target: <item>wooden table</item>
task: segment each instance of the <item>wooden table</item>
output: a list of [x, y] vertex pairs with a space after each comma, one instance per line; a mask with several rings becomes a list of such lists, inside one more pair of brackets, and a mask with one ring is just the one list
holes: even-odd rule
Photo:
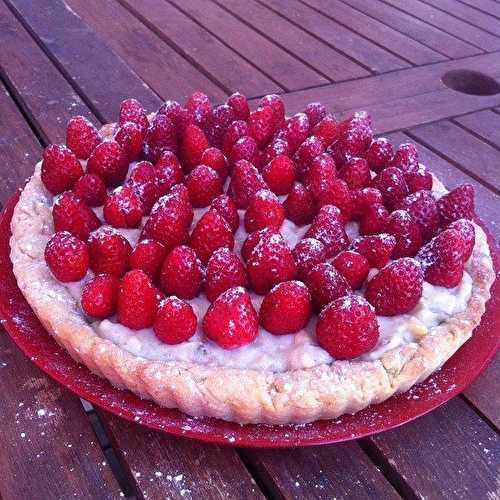
[[[494, 0], [239, 0], [0, 0], [0, 201], [4, 201], [30, 174], [45, 144], [64, 141], [65, 123], [72, 115], [83, 114], [96, 123], [115, 120], [121, 99], [134, 95], [151, 111], [167, 98], [182, 100], [195, 89], [203, 89], [217, 103], [237, 89], [256, 99], [269, 92], [281, 92], [291, 113], [300, 111], [308, 101], [320, 100], [340, 116], [356, 109], [370, 110], [377, 132], [386, 134], [397, 143], [410, 140], [417, 144], [423, 160], [451, 187], [468, 180], [476, 187], [478, 211], [496, 237], [500, 237], [499, 213], [500, 175], [500, 94], [485, 96], [468, 95], [447, 88], [440, 79], [446, 71], [465, 68], [483, 72], [500, 82], [500, 1]], [[251, 451], [210, 446], [149, 431], [82, 404], [77, 397], [52, 382], [18, 351], [4, 332], [0, 336], [0, 420], [2, 427], [0, 453], [0, 495], [1, 499], [106, 498], [329, 498], [500, 498], [499, 388], [500, 364], [497, 360], [464, 394], [419, 420], [381, 435], [339, 445], [283, 451]]]

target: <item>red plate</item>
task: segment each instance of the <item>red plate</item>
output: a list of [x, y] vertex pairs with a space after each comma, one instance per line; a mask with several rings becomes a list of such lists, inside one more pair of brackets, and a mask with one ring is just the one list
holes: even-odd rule
[[[131, 421], [172, 434], [197, 439], [202, 441], [242, 447], [291, 447], [324, 444], [355, 439], [381, 432], [396, 427], [423, 415], [441, 405], [462, 391], [481, 373], [498, 349], [500, 326], [500, 293], [497, 281], [493, 289], [493, 296], [489, 303], [481, 324], [476, 330], [473, 337], [437, 372], [426, 381], [406, 393], [391, 398], [380, 404], [374, 405], [354, 415], [346, 415], [336, 420], [320, 421], [304, 425], [271, 426], [267, 425], [240, 425], [210, 418], [195, 419], [175, 410], [162, 408], [151, 402], [142, 400], [130, 392], [114, 388], [106, 381], [92, 374], [86, 367], [76, 363], [53, 339], [40, 323], [17, 286], [9, 256], [10, 221], [18, 196], [10, 199], [1, 215], [0, 224], [0, 314], [5, 321], [4, 327], [21, 350], [44, 372], [82, 398], [103, 409]], [[494, 248], [495, 269], [499, 269], [499, 254], [493, 239], [489, 237], [490, 248]]]

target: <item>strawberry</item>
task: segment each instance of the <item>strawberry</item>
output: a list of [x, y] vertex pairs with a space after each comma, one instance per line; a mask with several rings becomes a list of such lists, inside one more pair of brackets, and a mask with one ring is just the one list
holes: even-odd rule
[[227, 104], [233, 109], [235, 116], [235, 120], [241, 120], [245, 121], [249, 119], [250, 113], [248, 103], [246, 97], [238, 92], [231, 94], [227, 100]]
[[229, 158], [231, 166], [232, 165], [241, 160], [246, 160], [250, 162], [250, 163], [254, 163], [258, 149], [257, 144], [253, 137], [249, 136], [243, 136], [236, 141], [233, 146]]
[[310, 136], [301, 144], [296, 153], [294, 158], [297, 171], [297, 175], [301, 180], [307, 174], [314, 159], [325, 151], [325, 147], [321, 139], [314, 136]]
[[369, 165], [370, 169], [378, 173], [387, 167], [394, 154], [393, 147], [391, 143], [385, 138], [378, 138], [372, 142], [366, 153], [365, 158]]
[[361, 254], [368, 260], [370, 267], [381, 268], [389, 261], [396, 245], [396, 238], [393, 236], [385, 233], [375, 235], [367, 236], [357, 238], [351, 245], [351, 249]]
[[160, 269], [167, 253], [165, 247], [160, 243], [151, 239], [145, 239], [138, 242], [137, 246], [133, 249], [129, 257], [129, 265], [131, 269], [140, 269], [146, 273], [152, 280], [156, 280], [159, 274]]
[[376, 316], [370, 304], [362, 297], [354, 295], [339, 298], [329, 304], [320, 314], [316, 328], [316, 334], [319, 345], [324, 349], [335, 359], [352, 359], [368, 352], [375, 347], [379, 338], [379, 329]]
[[112, 228], [107, 227], [103, 227], [94, 232], [90, 235], [88, 245], [90, 260], [90, 268], [97, 274], [109, 274], [118, 277], [123, 276], [129, 267], [129, 259], [132, 249], [130, 244], [125, 237]]
[[404, 172], [404, 178], [408, 187], [409, 193], [414, 193], [421, 190], [432, 190], [433, 181], [432, 174], [428, 171], [424, 165], [419, 164], [415, 167], [412, 167], [408, 170]]
[[377, 314], [384, 316], [393, 316], [410, 312], [416, 307], [422, 295], [423, 287], [423, 273], [420, 264], [414, 259], [406, 257], [393, 261], [384, 267], [368, 282], [365, 293], [365, 297], [374, 307]]
[[327, 153], [323, 153], [312, 160], [310, 167], [303, 180], [305, 184], [316, 199], [324, 192], [332, 188], [334, 184], [334, 180], [337, 176], [335, 164], [331, 156]]
[[249, 233], [268, 227], [277, 230], [281, 227], [285, 217], [285, 211], [277, 196], [271, 191], [267, 189], [261, 189], [255, 193], [251, 200], [244, 217], [245, 229]]
[[409, 212], [402, 210], [396, 210], [390, 214], [385, 225], [385, 231], [395, 237], [396, 243], [392, 256], [395, 258], [406, 257], [413, 257], [418, 251], [422, 245], [422, 235], [420, 227], [413, 219]]
[[67, 231], [83, 241], [86, 242], [91, 232], [98, 228], [102, 224], [92, 210], [86, 205], [84, 201], [79, 198], [72, 192], [66, 191], [56, 199], [52, 210], [52, 214], [55, 232], [62, 231]]
[[271, 160], [264, 168], [262, 172], [262, 177], [272, 191], [277, 195], [284, 195], [290, 192], [296, 177], [294, 163], [285, 155], [278, 155]]
[[186, 178], [186, 186], [189, 192], [190, 201], [195, 208], [207, 207], [213, 199], [222, 194], [223, 188], [223, 181], [214, 169], [206, 165], [199, 165], [191, 171], [191, 172]]
[[106, 186], [100, 177], [94, 174], [85, 174], [77, 180], [73, 187], [73, 193], [89, 206], [92, 207], [103, 206], [107, 196]]
[[205, 94], [199, 91], [197, 91], [190, 95], [186, 102], [185, 107], [188, 113], [189, 119], [195, 123], [199, 127], [204, 127], [211, 113], [211, 105], [209, 97]]
[[184, 175], [180, 164], [175, 154], [170, 151], [163, 151], [155, 165], [155, 169], [159, 193], [162, 195], [167, 194], [174, 185], [184, 182]]
[[154, 322], [158, 306], [158, 294], [149, 277], [142, 270], [131, 270], [125, 274], [121, 280], [119, 288], [117, 307], [117, 318], [120, 323], [129, 328], [134, 330], [138, 330], [152, 327]]
[[169, 150], [177, 153], [177, 134], [174, 123], [165, 115], [161, 114], [157, 114], [152, 123], [147, 130], [145, 135], [143, 148], [144, 152], [144, 156], [146, 160], [156, 163], [164, 150]]
[[172, 188], [169, 194], [162, 197], [153, 208], [152, 212], [141, 233], [141, 239], [155, 239], [164, 245], [168, 253], [175, 247], [186, 243], [189, 236], [188, 232], [193, 218], [193, 210], [189, 200], [187, 189], [184, 185], [177, 185]]
[[109, 195], [105, 203], [103, 211], [104, 218], [106, 222], [114, 227], [132, 228], [140, 226], [143, 214], [143, 205], [139, 197], [131, 186], [126, 185], [117, 188]]
[[340, 133], [340, 138], [330, 146], [327, 150], [333, 157], [337, 166], [341, 166], [352, 157], [363, 157], [366, 151], [371, 143], [373, 138], [373, 134], [369, 125], [362, 121], [350, 121], [348, 120], [345, 125], [339, 123]]
[[406, 210], [409, 212], [413, 219], [420, 227], [424, 241], [430, 240], [437, 232], [440, 222], [439, 210], [433, 194], [429, 191], [419, 191], [406, 197], [397, 204], [398, 205], [394, 208]]
[[406, 197], [409, 193], [408, 187], [404, 178], [403, 172], [399, 169], [395, 167], [387, 167], [378, 174], [373, 180], [371, 186], [377, 189], [381, 192], [385, 206], [392, 210], [397, 205], [399, 201]]
[[220, 295], [227, 290], [233, 287], [240, 286], [247, 287], [247, 277], [245, 267], [236, 254], [227, 248], [219, 248], [213, 253], [208, 262], [206, 273], [205, 292], [208, 299], [212, 302]]
[[59, 194], [72, 188], [77, 180], [83, 175], [83, 170], [77, 158], [73, 152], [65, 146], [52, 144], [44, 148], [41, 170], [41, 179], [46, 188], [54, 195]]
[[278, 284], [269, 291], [264, 298], [259, 313], [259, 320], [261, 325], [269, 332], [276, 335], [292, 334], [302, 330], [307, 324], [311, 316], [311, 296], [306, 286], [301, 281], [286, 281]]
[[118, 125], [121, 126], [127, 122], [132, 122], [136, 124], [140, 127], [141, 132], [144, 134], [149, 126], [149, 122], [145, 111], [140, 102], [132, 98], [123, 100], [120, 107], [120, 109], [118, 121]]
[[100, 176], [108, 187], [113, 187], [122, 184], [128, 172], [128, 159], [119, 144], [113, 140], [106, 140], [98, 145], [93, 151], [90, 156], [87, 165], [87, 172]]
[[319, 206], [330, 205], [334, 205], [339, 208], [345, 221], [350, 220], [352, 214], [353, 204], [352, 195], [346, 182], [338, 178], [336, 178], [331, 181], [329, 188], [321, 193], [318, 198]]
[[248, 235], [243, 244], [241, 250], [241, 255], [245, 263], [249, 259], [254, 248], [264, 239], [274, 234], [279, 234], [276, 230], [269, 228], [265, 228], [254, 232]]
[[61, 282], [68, 282], [79, 281], [86, 275], [89, 265], [89, 253], [85, 243], [67, 231], [58, 231], [52, 235], [46, 246], [44, 254], [47, 265], [57, 280]]
[[223, 105], [216, 106], [208, 116], [206, 122], [204, 129], [210, 144], [218, 148], [222, 147], [223, 142], [223, 138], [228, 127], [235, 119], [235, 115], [232, 107], [226, 104], [221, 104]]
[[314, 127], [322, 120], [326, 117], [327, 111], [324, 105], [319, 102], [313, 102], [306, 105], [304, 112], [307, 116], [309, 120], [310, 127]]
[[375, 204], [367, 207], [364, 211], [361, 217], [360, 222], [359, 231], [361, 235], [368, 235], [375, 234], [379, 233], [383, 231], [386, 223], [389, 216], [389, 213], [383, 204]]
[[118, 128], [114, 136], [114, 140], [120, 145], [124, 154], [128, 161], [132, 161], [138, 158], [141, 152], [142, 152], [144, 139], [140, 126], [132, 122], [126, 122]]
[[241, 120], [236, 120], [231, 123], [228, 127], [224, 135], [222, 149], [227, 158], [229, 156], [234, 145], [237, 141], [237, 140], [245, 136], [249, 136], [249, 130], [248, 126], [246, 122]]
[[370, 268], [368, 260], [360, 254], [353, 251], [348, 250], [341, 252], [333, 259], [332, 263], [339, 273], [344, 277], [354, 291], [355, 290], [360, 289], [367, 277]]
[[383, 200], [382, 195], [378, 189], [369, 187], [358, 190], [352, 191], [353, 206], [352, 215], [352, 220], [360, 220], [367, 208], [373, 205], [378, 205], [383, 204]]
[[102, 274], [94, 277], [86, 283], [82, 291], [81, 300], [81, 306], [85, 314], [94, 318], [101, 319], [107, 318], [115, 314], [118, 298], [118, 293], [120, 284], [120, 280], [115, 276], [106, 274]]
[[189, 124], [185, 129], [182, 136], [181, 154], [182, 162], [185, 171], [189, 172], [196, 166], [200, 164], [203, 153], [209, 146], [209, 143], [202, 129], [194, 124]]
[[289, 146], [289, 155], [293, 155], [297, 150], [301, 144], [305, 141], [309, 134], [310, 126], [309, 119], [305, 113], [297, 113], [288, 120], [283, 128], [285, 133], [284, 137], [287, 141]]
[[[342, 222], [342, 216], [340, 212], [336, 207], [325, 206], [323, 211], [316, 216], [305, 234], [305, 238], [314, 238], [320, 241], [325, 245], [327, 257], [332, 257], [341, 251], [347, 248], [349, 244], [349, 240], [345, 232], [344, 226]], [[337, 210], [329, 210], [332, 208]]]
[[141, 201], [142, 209], [143, 214], [149, 214], [152, 208], [161, 195], [157, 177], [157, 171], [153, 165], [147, 161], [141, 161], [134, 166], [126, 183], [126, 185], [131, 187]]
[[332, 264], [324, 262], [315, 265], [309, 272], [306, 278], [305, 282], [311, 294], [313, 309], [319, 314], [328, 303], [338, 298], [352, 293], [352, 289], [347, 281], [335, 268]]
[[76, 157], [84, 160], [88, 159], [91, 153], [101, 141], [98, 130], [96, 128], [89, 120], [82, 116], [75, 116], [68, 121], [66, 132], [66, 145], [76, 156]]
[[289, 156], [289, 148], [288, 141], [282, 137], [275, 136], [271, 141], [266, 147], [263, 152], [263, 156], [262, 160], [264, 165], [266, 165], [272, 160], [278, 156], [282, 155]]
[[178, 136], [183, 132], [185, 128], [188, 124], [190, 119], [187, 109], [178, 102], [174, 100], [168, 100], [158, 109], [158, 114], [163, 114], [173, 123], [176, 130]]
[[224, 182], [229, 173], [229, 167], [226, 158], [220, 149], [212, 147], [205, 150], [202, 155], [201, 159], [201, 163], [210, 167], [217, 172], [217, 173]]
[[337, 122], [331, 114], [328, 114], [317, 123], [312, 130], [312, 134], [322, 140], [323, 143], [326, 147], [332, 144], [336, 137], [337, 133]]
[[191, 235], [190, 244], [202, 262], [206, 264], [215, 250], [222, 247], [226, 247], [232, 250], [234, 246], [234, 238], [230, 226], [219, 212], [214, 209], [209, 209], [201, 218], [196, 225]]
[[460, 219], [450, 224], [447, 229], [453, 229], [459, 232], [463, 240], [464, 244], [464, 254], [463, 259], [465, 263], [471, 256], [474, 248], [475, 242], [475, 229], [473, 224], [469, 221], [465, 219]]
[[176, 297], [169, 297], [161, 301], [154, 323], [153, 327], [156, 337], [166, 344], [173, 345], [185, 342], [195, 334], [197, 326], [197, 318], [190, 304]]
[[311, 223], [316, 213], [316, 204], [312, 195], [308, 189], [302, 184], [298, 182], [295, 182], [288, 196], [283, 204], [286, 213], [286, 217], [297, 225], [300, 226]]
[[370, 170], [368, 163], [365, 159], [353, 157], [346, 162], [340, 169], [338, 174], [341, 179], [345, 181], [350, 189], [360, 189], [368, 186], [371, 180]]
[[275, 118], [274, 109], [268, 105], [264, 107], [261, 107], [251, 113], [248, 122], [250, 136], [254, 138], [259, 148], [263, 148], [270, 140], [274, 131], [275, 123]]
[[293, 254], [296, 265], [298, 278], [305, 282], [308, 272], [317, 264], [326, 261], [326, 250], [325, 245], [315, 238], [304, 238], [298, 242], [293, 250]]
[[258, 316], [253, 306], [249, 295], [243, 287], [233, 287], [222, 294], [210, 305], [203, 319], [202, 326], [204, 334], [211, 340], [224, 349], [234, 349], [250, 343], [257, 337], [258, 331]]
[[279, 95], [275, 94], [265, 95], [258, 103], [258, 108], [267, 106], [271, 108], [273, 112], [273, 118], [274, 128], [279, 127], [285, 118], [285, 108], [284, 103], [282, 99]]
[[444, 227], [457, 220], [462, 218], [471, 220], [475, 217], [474, 196], [474, 187], [470, 184], [462, 184], [445, 195], [440, 198], [437, 203], [441, 220], [441, 225]]
[[416, 148], [413, 144], [409, 143], [404, 143], [399, 146], [396, 151], [393, 157], [389, 163], [389, 166], [393, 166], [398, 168], [404, 172], [414, 168], [418, 167], [418, 152]]
[[239, 160], [234, 166], [229, 187], [228, 192], [235, 202], [237, 207], [243, 209], [247, 208], [253, 195], [260, 189], [263, 189], [267, 187], [261, 175], [251, 163], [245, 160]]
[[237, 208], [233, 200], [229, 196], [222, 194], [214, 199], [211, 204], [210, 207], [214, 209], [224, 218], [231, 228], [233, 233], [237, 231], [240, 222]]
[[175, 248], [168, 254], [163, 263], [160, 275], [160, 281], [162, 290], [168, 295], [174, 295], [182, 299], [192, 299], [199, 295], [204, 277], [204, 271], [201, 264], [194, 250], [187, 246], [182, 245]]
[[296, 275], [296, 267], [292, 252], [287, 245], [281, 234], [273, 234], [269, 236], [262, 238], [252, 251], [247, 263], [247, 270], [250, 284], [256, 293], [261, 294], [265, 294], [278, 283], [295, 279]]

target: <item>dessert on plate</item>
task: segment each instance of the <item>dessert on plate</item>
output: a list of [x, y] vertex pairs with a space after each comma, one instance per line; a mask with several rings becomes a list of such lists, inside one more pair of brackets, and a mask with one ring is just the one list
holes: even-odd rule
[[81, 115], [68, 121], [65, 145], [49, 144], [22, 192], [12, 220], [11, 259], [19, 287], [44, 326], [73, 358], [118, 387], [127, 389], [162, 406], [179, 409], [191, 415], [216, 417], [241, 423], [302, 423], [352, 413], [410, 388], [433, 373], [471, 336], [484, 311], [495, 275], [484, 231], [474, 221], [474, 188], [466, 183], [448, 192], [427, 167], [420, 163], [417, 149], [410, 142], [395, 148], [384, 138], [374, 138], [369, 115], [361, 111], [340, 122], [319, 103], [309, 103], [303, 111], [287, 118], [281, 97], [266, 95], [251, 113], [245, 96], [235, 92], [224, 104], [213, 107], [205, 94], [195, 91], [183, 105], [170, 100], [149, 116], [135, 98], [122, 101], [117, 122], [98, 129]]

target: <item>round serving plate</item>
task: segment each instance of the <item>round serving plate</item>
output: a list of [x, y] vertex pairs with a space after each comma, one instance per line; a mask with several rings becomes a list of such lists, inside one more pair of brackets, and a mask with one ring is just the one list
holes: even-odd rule
[[[80, 397], [100, 408], [130, 421], [171, 434], [224, 445], [244, 447], [292, 447], [325, 444], [360, 438], [394, 428], [425, 414], [441, 405], [461, 392], [478, 376], [495, 354], [499, 345], [500, 319], [500, 288], [497, 281], [492, 288], [492, 295], [481, 323], [472, 336], [443, 367], [424, 382], [414, 387], [406, 393], [395, 396], [379, 404], [371, 406], [353, 415], [344, 415], [334, 420], [327, 420], [301, 425], [243, 425], [210, 418], [193, 418], [174, 409], [163, 408], [149, 401], [142, 400], [131, 392], [114, 388], [108, 381], [95, 375], [86, 367], [75, 362], [44, 328], [18, 288], [9, 255], [10, 223], [19, 195], [15, 195], [7, 203], [0, 217], [0, 316], [3, 320], [3, 326], [20, 349], [45, 373]], [[496, 272], [500, 267], [500, 253], [492, 237], [488, 235]]]

